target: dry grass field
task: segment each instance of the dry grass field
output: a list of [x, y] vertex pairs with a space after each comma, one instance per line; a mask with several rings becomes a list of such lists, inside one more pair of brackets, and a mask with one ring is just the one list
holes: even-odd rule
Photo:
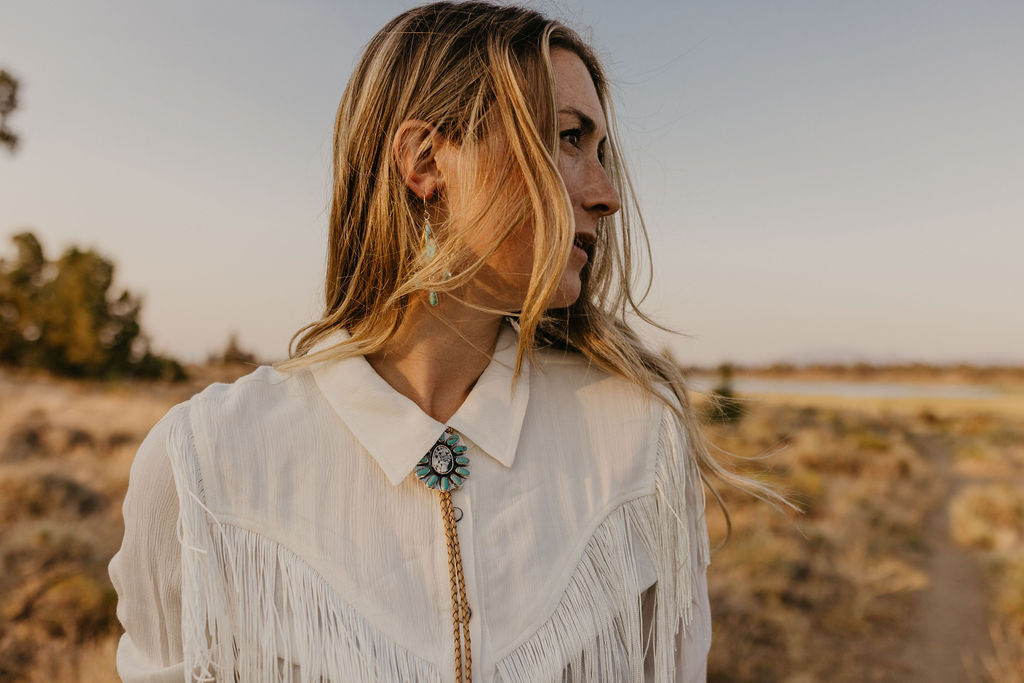
[[120, 628], [115, 615], [116, 597], [107, 574], [107, 564], [120, 545], [123, 528], [121, 506], [134, 453], [150, 428], [172, 405], [186, 399], [208, 383], [244, 374], [245, 368], [225, 368], [197, 372], [193, 381], [181, 384], [143, 383], [104, 384], [56, 380], [40, 374], [0, 372], [0, 680], [63, 683], [117, 681], [113, 659]]
[[[1024, 398], [1018, 389], [1000, 398], [971, 400], [855, 399], [830, 396], [762, 396], [746, 400], [747, 415], [736, 425], [708, 427], [709, 438], [723, 450], [757, 458], [738, 462], [742, 469], [779, 487], [804, 507], [802, 516], [766, 512], [764, 505], [733, 491], [722, 490], [733, 517], [733, 538], [714, 555], [709, 576], [715, 633], [708, 678], [717, 681], [985, 681], [1016, 683], [1024, 678]], [[724, 536], [723, 516], [711, 510], [712, 539]]]
[[[1024, 392], [1017, 390], [993, 399], [932, 401], [766, 396], [746, 400], [746, 415], [737, 424], [708, 426], [710, 440], [726, 451], [751, 457], [737, 466], [790, 494], [805, 509], [803, 515], [781, 514], [735, 491], [722, 490], [733, 516], [733, 537], [713, 555], [710, 577], [715, 635], [708, 672], [712, 681], [1022, 681], [1024, 653]], [[120, 508], [134, 451], [150, 427], [172, 406], [212, 381], [228, 380], [248, 370], [240, 367], [198, 370], [189, 384], [92, 384], [61, 381], [38, 375], [0, 373], [0, 681], [112, 681], [118, 626], [106, 567], [123, 534]], [[724, 522], [710, 502], [709, 515], [713, 541], [724, 536]]]

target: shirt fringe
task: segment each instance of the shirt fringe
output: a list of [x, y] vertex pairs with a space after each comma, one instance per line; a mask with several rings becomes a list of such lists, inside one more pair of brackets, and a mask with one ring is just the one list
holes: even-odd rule
[[[193, 434], [188, 422], [187, 415], [171, 424], [168, 447], [179, 497], [178, 535], [182, 546], [182, 632], [185, 667], [191, 681], [361, 681], [441, 683], [439, 667], [396, 645], [344, 602], [317, 571], [284, 546], [247, 529], [219, 522], [206, 504]], [[652, 646], [655, 683], [675, 681], [675, 635], [682, 627], [684, 636], [693, 619], [694, 572], [705, 568], [710, 554], [703, 512], [703, 494], [695, 462], [673, 413], [666, 410], [656, 447], [655, 492], [621, 504], [596, 528], [556, 608], [539, 629], [496, 662], [496, 680], [509, 683], [527, 681], [643, 681], [645, 647]], [[648, 554], [657, 576], [650, 641], [641, 635], [641, 598], [636, 559], [631, 547], [631, 538]]]
[[220, 523], [206, 505], [192, 431], [180, 419], [171, 427], [168, 445], [179, 495], [179, 536], [182, 546], [182, 629], [185, 670], [192, 681], [419, 681], [441, 683], [438, 668], [395, 645], [339, 597], [322, 576], [294, 553], [273, 540], [237, 526]]
[[[655, 493], [628, 501], [615, 509], [595, 531], [557, 607], [543, 626], [498, 663], [499, 681], [627, 681], [638, 683], [644, 681], [645, 646], [653, 646], [654, 682], [669, 683], [676, 680], [675, 637], [681, 627], [685, 638], [693, 619], [693, 592], [696, 581], [695, 572], [706, 569], [710, 554], [704, 514], [704, 497], [695, 460], [687, 445], [684, 431], [671, 411], [666, 410], [659, 431], [655, 469]], [[641, 597], [634, 554], [630, 550], [630, 538], [638, 540], [655, 568], [653, 638], [645, 644], [641, 630]], [[691, 548], [691, 536], [697, 540], [696, 548]]]

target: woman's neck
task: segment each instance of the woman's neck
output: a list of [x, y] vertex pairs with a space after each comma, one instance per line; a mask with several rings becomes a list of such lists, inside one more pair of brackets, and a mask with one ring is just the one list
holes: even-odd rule
[[377, 373], [397, 391], [415, 402], [424, 412], [443, 424], [458, 410], [491, 360], [502, 324], [502, 317], [468, 308], [449, 298], [436, 308], [429, 308], [417, 302], [410, 306], [396, 335], [380, 350], [365, 357]]

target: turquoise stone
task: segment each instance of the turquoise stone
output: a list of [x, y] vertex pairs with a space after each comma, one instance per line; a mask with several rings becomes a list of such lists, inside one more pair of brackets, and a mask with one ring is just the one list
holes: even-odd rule
[[424, 239], [425, 243], [424, 256], [425, 260], [429, 262], [434, 256], [436, 252], [436, 248], [434, 242], [431, 238], [433, 237], [432, 232], [429, 227], [426, 227], [424, 233]]
[[414, 469], [415, 473], [428, 488], [446, 492], [455, 490], [463, 484], [469, 475], [469, 457], [465, 455], [468, 449], [466, 445], [459, 443], [462, 435], [447, 428], [438, 438], [431, 450], [420, 459]]

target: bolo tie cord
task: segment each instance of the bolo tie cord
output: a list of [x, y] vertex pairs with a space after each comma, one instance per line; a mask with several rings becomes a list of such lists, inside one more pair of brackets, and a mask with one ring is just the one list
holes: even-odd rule
[[457, 683], [463, 683], [463, 646], [465, 665], [465, 681], [472, 681], [472, 664], [469, 622], [471, 612], [468, 603], [464, 578], [454, 510], [450, 491], [442, 491], [439, 495], [445, 526], [447, 541], [452, 607], [455, 670]]
[[[470, 475], [467, 446], [460, 443], [460, 434], [448, 426], [428, 452], [417, 464], [415, 471], [418, 478], [429, 488], [438, 491], [446, 535], [452, 604], [452, 613], [456, 682], [463, 683], [472, 681], [472, 664], [469, 623], [471, 616], [471, 610], [468, 603], [454, 509], [450, 493], [461, 486]], [[465, 664], [465, 679], [463, 675], [463, 660]]]

